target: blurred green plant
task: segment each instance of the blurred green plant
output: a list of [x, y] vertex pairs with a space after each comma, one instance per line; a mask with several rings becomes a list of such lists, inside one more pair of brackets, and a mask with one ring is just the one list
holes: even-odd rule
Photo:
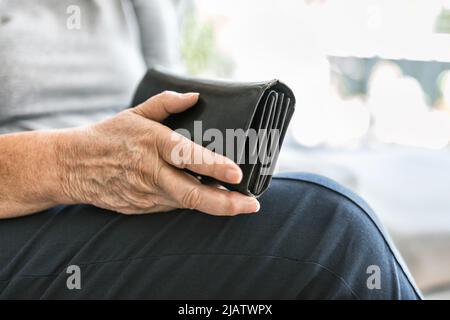
[[442, 9], [442, 10], [438, 16], [437, 16], [434, 28], [436, 33], [450, 33], [450, 10], [446, 9]]
[[199, 20], [194, 10], [186, 16], [182, 24], [181, 53], [183, 62], [189, 74], [194, 75], [211, 75], [219, 77], [230, 77], [233, 72], [233, 63], [231, 58], [226, 56], [218, 49], [214, 30], [212, 22], [207, 21], [203, 22]]

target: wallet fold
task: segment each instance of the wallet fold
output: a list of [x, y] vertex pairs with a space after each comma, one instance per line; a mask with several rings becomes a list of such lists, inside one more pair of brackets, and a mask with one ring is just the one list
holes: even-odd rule
[[[148, 70], [138, 87], [133, 98], [132, 107], [143, 102], [152, 96], [167, 90], [183, 93], [188, 92], [200, 92], [199, 100], [196, 105], [184, 112], [170, 116], [162, 123], [188, 137], [195, 142], [211, 150], [226, 156], [237, 163], [242, 168], [243, 178], [240, 183], [235, 185], [218, 182], [229, 189], [257, 197], [261, 195], [269, 186], [283, 140], [295, 107], [295, 99], [293, 91], [277, 79], [263, 82], [238, 82], [200, 79], [182, 76], [159, 69], [154, 68]], [[208, 177], [199, 177], [204, 182], [216, 181]]]

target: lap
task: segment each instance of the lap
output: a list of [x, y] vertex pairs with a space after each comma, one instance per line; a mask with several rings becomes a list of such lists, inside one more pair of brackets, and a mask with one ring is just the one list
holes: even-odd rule
[[[409, 298], [417, 296], [393, 248], [372, 212], [362, 200], [347, 190], [327, 179], [307, 174], [298, 174], [274, 178], [271, 188], [261, 197], [261, 210], [258, 214], [233, 217], [216, 217], [189, 210], [176, 210], [172, 212], [137, 216], [126, 216], [89, 206], [62, 206], [29, 217], [0, 221], [0, 297], [78, 298], [354, 298]], [[66, 289], [67, 265], [77, 265], [81, 268], [82, 290], [70, 290]], [[382, 290], [369, 290], [366, 285], [367, 269], [371, 265], [379, 266], [382, 273]]]

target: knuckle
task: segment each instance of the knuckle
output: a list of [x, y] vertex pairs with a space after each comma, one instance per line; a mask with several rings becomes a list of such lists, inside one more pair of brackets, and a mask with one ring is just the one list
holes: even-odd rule
[[187, 192], [183, 197], [182, 202], [182, 206], [186, 208], [193, 209], [197, 209], [199, 206], [201, 202], [201, 196], [200, 192], [198, 188], [193, 188]]
[[170, 138], [166, 136], [163, 132], [159, 132], [157, 136], [156, 138], [155, 136], [154, 145], [155, 149], [157, 150], [159, 154], [163, 155], [167, 154], [167, 153], [170, 148], [171, 143]]
[[169, 90], [165, 90], [161, 92], [160, 95], [161, 97], [165, 97], [171, 94]]
[[164, 90], [164, 91], [157, 95], [158, 99], [160, 99], [160, 101], [165, 101], [163, 100], [168, 99], [173, 96], [173, 92], [168, 90]]
[[161, 186], [161, 182], [162, 174], [164, 167], [160, 160], [158, 162], [155, 167], [156, 167], [153, 173], [151, 181], [152, 186], [156, 187], [157, 188]]

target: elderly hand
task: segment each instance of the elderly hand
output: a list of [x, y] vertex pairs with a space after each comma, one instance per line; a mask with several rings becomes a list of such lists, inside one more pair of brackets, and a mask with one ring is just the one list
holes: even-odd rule
[[[147, 213], [165, 211], [177, 208], [190, 208], [214, 215], [233, 215], [259, 211], [259, 203], [255, 198], [213, 186], [201, 184], [196, 178], [181, 170], [186, 168], [193, 172], [211, 177], [227, 183], [239, 183], [242, 177], [242, 173], [238, 165], [229, 159], [206, 149], [159, 123], [171, 114], [182, 112], [195, 104], [198, 98], [198, 93], [181, 94], [174, 92], [164, 92], [151, 98], [134, 108], [124, 111], [113, 117], [95, 125], [63, 131], [59, 137], [57, 147], [57, 158], [60, 188], [62, 192], [62, 203], [85, 203], [127, 214]], [[197, 162], [173, 159], [172, 150], [179, 145], [193, 154], [199, 152], [210, 161]]]

